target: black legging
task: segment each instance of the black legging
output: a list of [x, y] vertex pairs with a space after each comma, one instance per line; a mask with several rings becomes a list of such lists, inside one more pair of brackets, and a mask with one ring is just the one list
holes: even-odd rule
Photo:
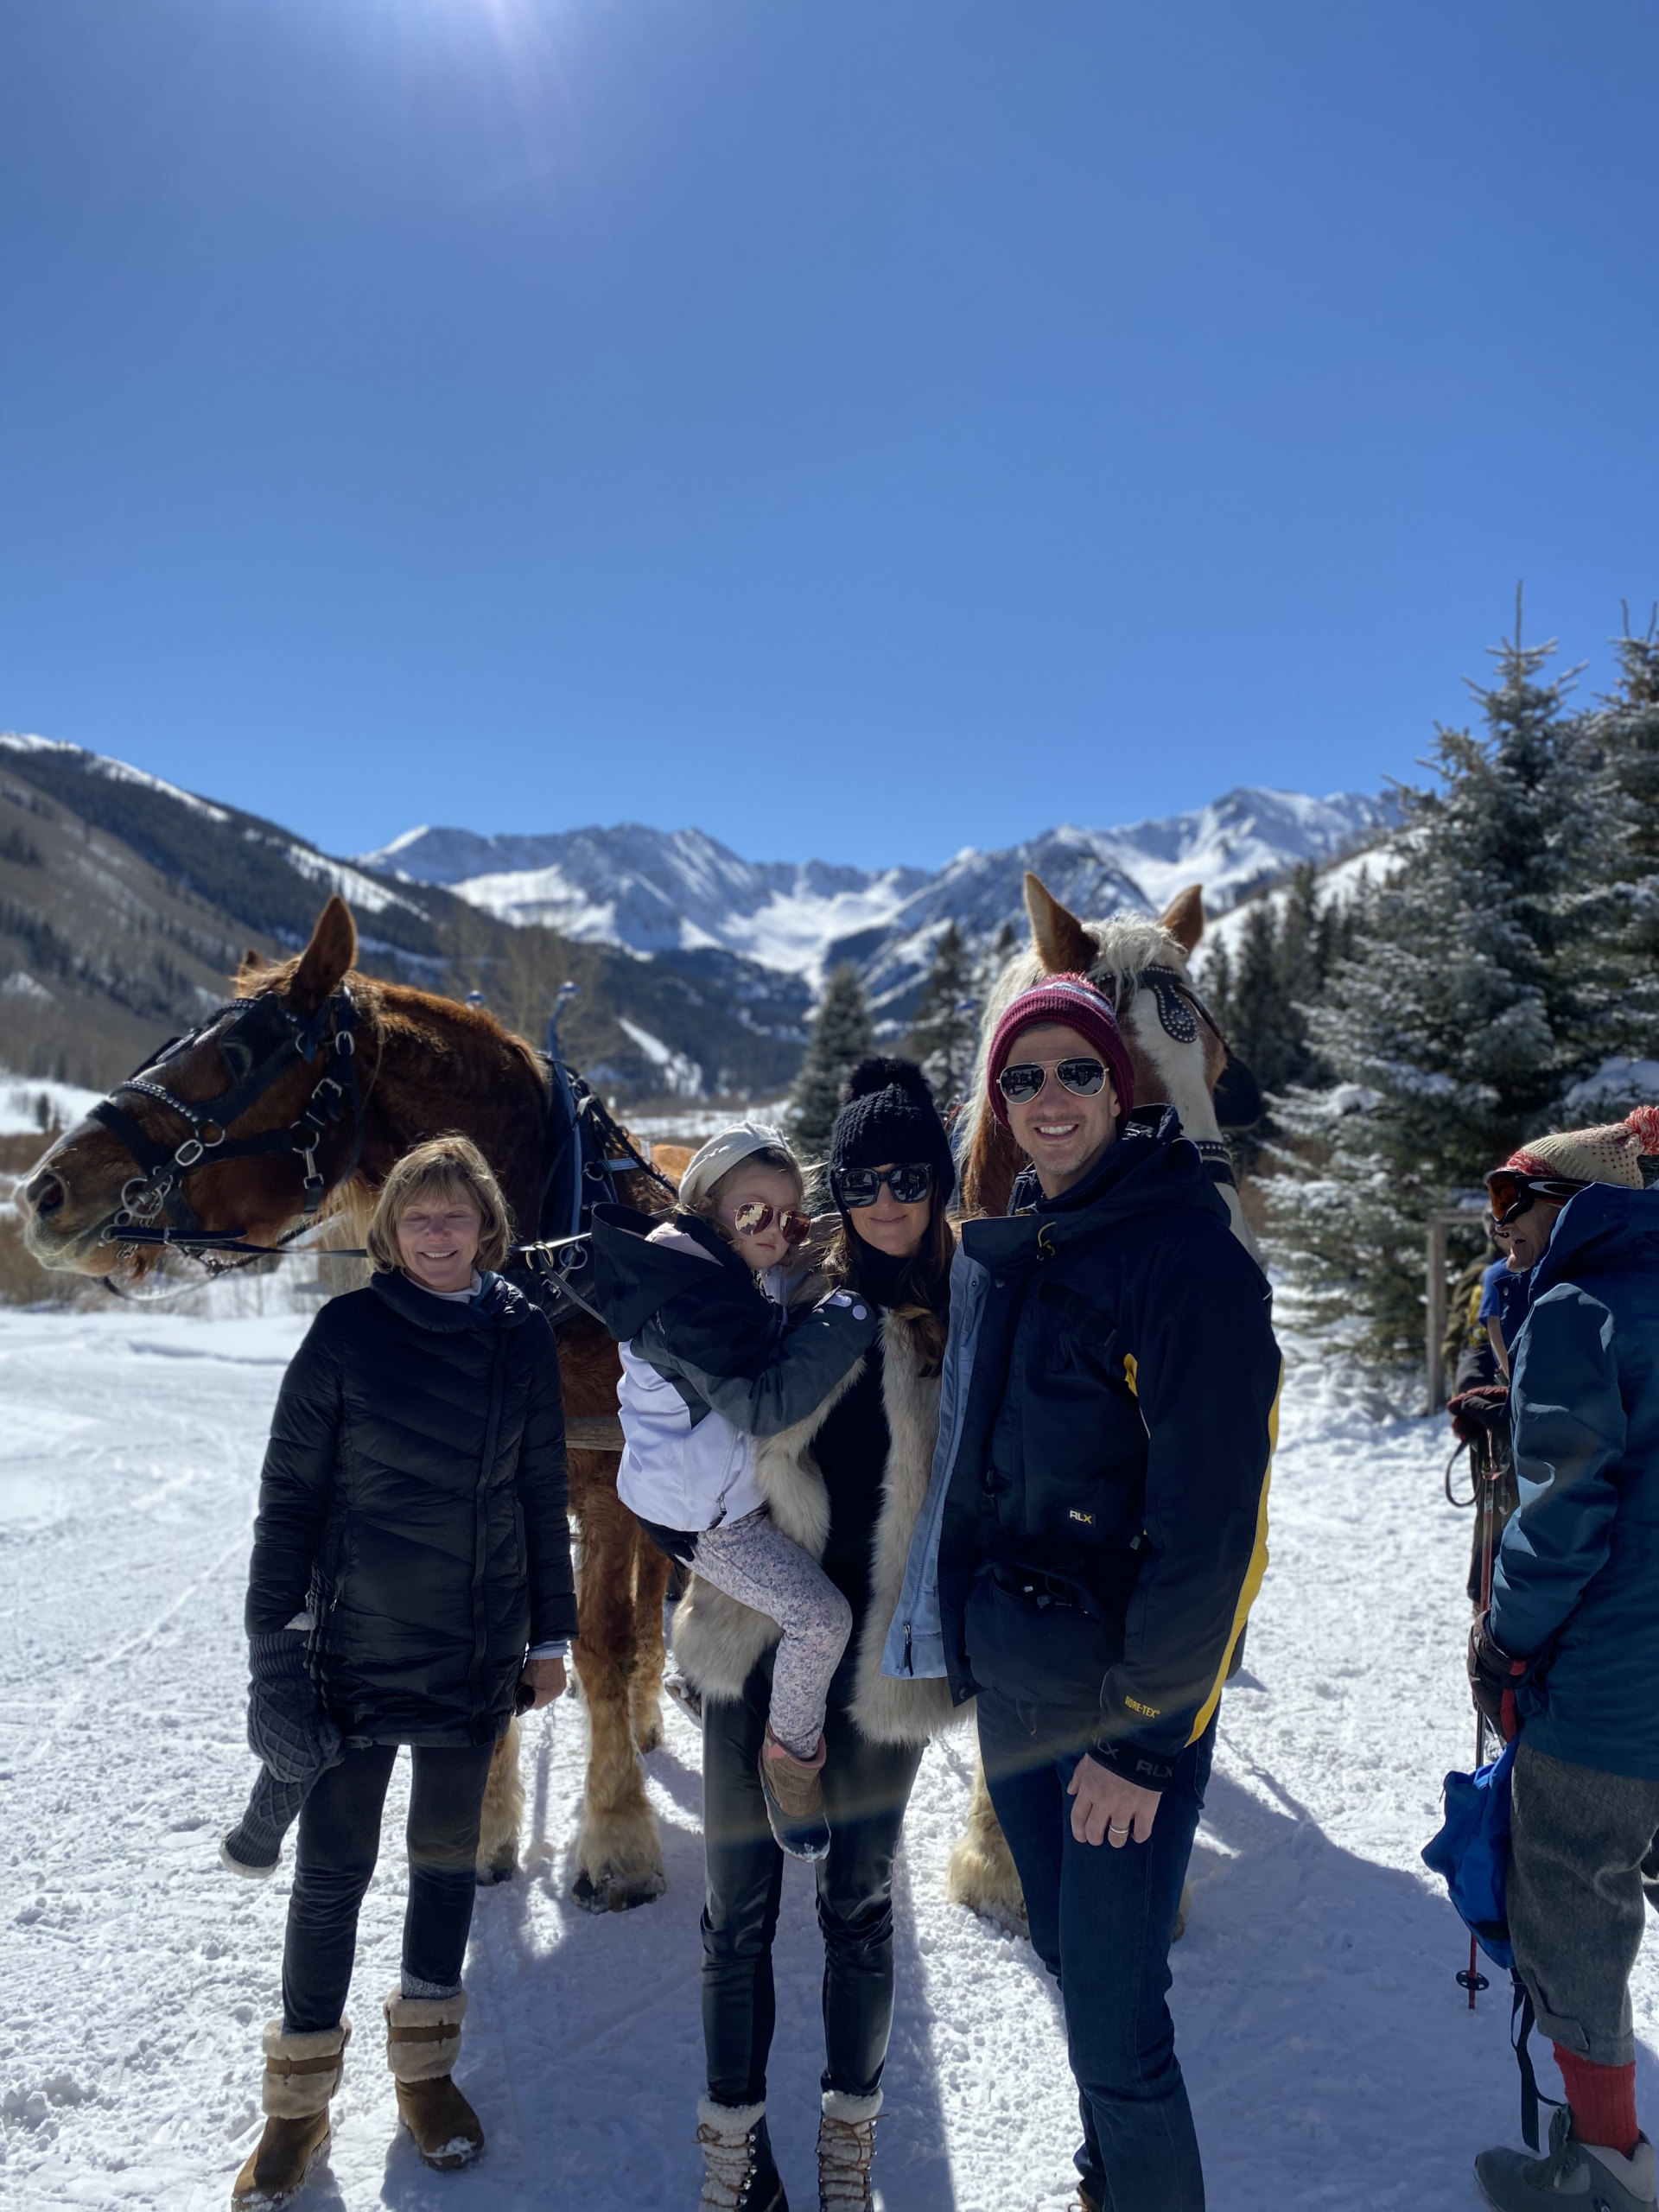
[[[765, 2100], [766, 2063], [776, 2018], [772, 1948], [779, 1909], [784, 1859], [768, 1827], [758, 1770], [770, 1693], [770, 1667], [764, 1663], [751, 1675], [741, 1703], [705, 1700], [703, 1707], [704, 1813], [707, 1895], [703, 1919], [702, 2011], [710, 2099], [724, 2105], [747, 2105]], [[854, 2095], [868, 2094], [879, 2085], [891, 2031], [893, 1999], [892, 1867], [906, 1803], [922, 1755], [921, 1748], [874, 1745], [858, 1733], [833, 1691], [825, 1726], [827, 1755], [822, 1785], [831, 1831], [831, 1852], [817, 1866], [817, 1913], [826, 1948], [823, 2002], [826, 2052], [823, 2087]]]
[[[302, 1808], [283, 1967], [283, 2024], [287, 2033], [316, 2032], [339, 2024], [350, 1983], [359, 1906], [378, 1859], [382, 1809], [397, 1749], [393, 1744], [350, 1749], [315, 1783]], [[407, 1833], [410, 1872], [402, 1960], [406, 1974], [448, 1988], [459, 1983], [476, 1892], [475, 1866], [482, 1802], [493, 1747], [415, 1747]]]

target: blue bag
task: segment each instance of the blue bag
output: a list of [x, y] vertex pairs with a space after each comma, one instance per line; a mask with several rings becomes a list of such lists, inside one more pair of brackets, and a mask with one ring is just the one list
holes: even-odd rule
[[1514, 1955], [1507, 1925], [1505, 1881], [1510, 1830], [1510, 1776], [1519, 1738], [1508, 1744], [1499, 1758], [1469, 1774], [1452, 1772], [1445, 1777], [1445, 1825], [1421, 1853], [1425, 1864], [1446, 1880], [1453, 1906], [1490, 1960], [1503, 1969], [1513, 1970]]

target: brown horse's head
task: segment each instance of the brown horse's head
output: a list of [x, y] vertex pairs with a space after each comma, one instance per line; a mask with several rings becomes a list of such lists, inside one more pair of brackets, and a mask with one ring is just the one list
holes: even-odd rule
[[[28, 1248], [44, 1266], [105, 1276], [116, 1268], [122, 1249], [105, 1236], [142, 1176], [133, 1152], [116, 1131], [89, 1117], [53, 1145], [18, 1193]], [[143, 1089], [123, 1088], [111, 1096], [155, 1148], [174, 1154], [197, 1133], [212, 1139], [177, 1167], [178, 1183], [203, 1230], [238, 1232], [255, 1242], [270, 1243], [302, 1213], [304, 1168], [299, 1152], [287, 1147], [226, 1160], [214, 1160], [214, 1123], [200, 1134], [171, 1106]], [[337, 895], [327, 900], [305, 950], [286, 963], [269, 965], [250, 951], [234, 980], [238, 1001], [269, 998], [304, 1022], [319, 1013], [346, 979], [357, 954], [356, 931], [349, 909]], [[186, 1105], [201, 1106], [244, 1084], [259, 1061], [232, 1003], [166, 1050], [139, 1075]], [[223, 1137], [239, 1138], [287, 1128], [303, 1112], [327, 1064], [326, 1043], [308, 1059], [276, 1049], [283, 1022], [272, 1025], [270, 1082], [223, 1130]], [[315, 1154], [323, 1178], [332, 1187], [348, 1160], [353, 1136], [345, 1116], [327, 1129]], [[143, 1272], [154, 1255], [141, 1254], [134, 1272]]]
[[[1023, 1156], [1009, 1133], [984, 1108], [987, 1053], [996, 1024], [1011, 1000], [1051, 974], [1086, 975], [1114, 1001], [1134, 1064], [1137, 1102], [1165, 1101], [1176, 1108], [1186, 1135], [1217, 1145], [1222, 1141], [1212, 1096], [1227, 1059], [1226, 1046], [1207, 1020], [1192, 1015], [1187, 965], [1205, 925], [1200, 886], [1179, 893], [1159, 918], [1124, 912], [1097, 922], [1083, 923], [1058, 900], [1035, 874], [1027, 874], [1024, 888], [1032, 934], [1030, 949], [1012, 957], [992, 992], [984, 1016], [973, 1089], [965, 1110], [967, 1154], [963, 1182], [964, 1211], [1003, 1213]], [[1236, 1234], [1254, 1249], [1235, 1191], [1224, 1190]], [[1185, 988], [1172, 995], [1161, 976], [1173, 975]]]

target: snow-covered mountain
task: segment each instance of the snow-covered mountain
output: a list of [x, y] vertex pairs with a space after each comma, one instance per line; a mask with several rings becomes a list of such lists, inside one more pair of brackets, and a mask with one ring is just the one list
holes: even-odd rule
[[897, 1013], [925, 973], [936, 936], [952, 919], [973, 940], [989, 940], [1005, 922], [1023, 925], [1023, 874], [1032, 869], [1077, 912], [1092, 916], [1127, 907], [1158, 910], [1185, 884], [1203, 882], [1207, 908], [1217, 914], [1304, 859], [1325, 863], [1384, 833], [1395, 819], [1390, 802], [1365, 794], [1304, 795], [1242, 787], [1198, 810], [1102, 830], [1065, 825], [1001, 851], [963, 850], [938, 872], [899, 866], [878, 871], [809, 862], [748, 862], [701, 830], [659, 831], [633, 823], [539, 836], [484, 836], [456, 829], [417, 828], [359, 861], [380, 874], [444, 886], [474, 905], [512, 923], [544, 923], [571, 937], [613, 943], [644, 955], [718, 947], [816, 984], [830, 965], [851, 961], [880, 1008]]

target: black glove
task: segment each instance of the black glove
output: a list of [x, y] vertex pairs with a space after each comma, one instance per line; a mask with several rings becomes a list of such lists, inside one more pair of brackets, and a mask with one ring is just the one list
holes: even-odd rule
[[1519, 1732], [1522, 1723], [1515, 1704], [1515, 1688], [1527, 1671], [1527, 1662], [1511, 1656], [1491, 1637], [1484, 1615], [1471, 1624], [1467, 1655], [1467, 1669], [1473, 1701], [1477, 1708], [1507, 1745]]
[[1509, 1391], [1503, 1385], [1484, 1385], [1469, 1389], [1451, 1398], [1447, 1407], [1454, 1434], [1463, 1442], [1472, 1445], [1482, 1434], [1507, 1433], [1509, 1410]]
[[306, 1660], [304, 1635], [298, 1630], [285, 1630], [250, 1638], [251, 1677], [248, 1716], [249, 1745], [279, 1782], [308, 1787], [321, 1770], [338, 1763], [341, 1751], [340, 1732], [322, 1711]]

